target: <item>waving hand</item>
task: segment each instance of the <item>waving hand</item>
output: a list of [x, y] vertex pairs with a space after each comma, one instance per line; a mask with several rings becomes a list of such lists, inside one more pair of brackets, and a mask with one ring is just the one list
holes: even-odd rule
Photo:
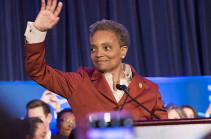
[[52, 28], [53, 26], [57, 24], [60, 18], [57, 16], [60, 14], [62, 7], [62, 2], [59, 2], [57, 6], [57, 0], [49, 0], [47, 1], [47, 5], [46, 6], [45, 0], [41, 0], [41, 9], [34, 23], [34, 27], [40, 31], [47, 31], [47, 30]]

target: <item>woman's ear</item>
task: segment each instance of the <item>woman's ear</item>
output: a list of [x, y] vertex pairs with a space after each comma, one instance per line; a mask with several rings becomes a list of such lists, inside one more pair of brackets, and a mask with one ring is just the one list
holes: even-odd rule
[[127, 53], [128, 49], [128, 47], [126, 46], [122, 46], [121, 49], [121, 58], [124, 59]]

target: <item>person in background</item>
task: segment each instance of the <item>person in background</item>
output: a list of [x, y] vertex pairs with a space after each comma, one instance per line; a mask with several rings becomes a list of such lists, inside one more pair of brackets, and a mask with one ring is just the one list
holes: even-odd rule
[[57, 116], [57, 112], [58, 114], [61, 110], [61, 107], [60, 102], [55, 93], [52, 92], [46, 89], [46, 91], [45, 89], [40, 99], [41, 100], [50, 105], [51, 107], [52, 108], [53, 108], [51, 112], [52, 114], [52, 119], [50, 125], [50, 129], [53, 134], [56, 134], [57, 130], [56, 126]]
[[16, 119], [12, 120], [13, 124], [12, 125], [12, 130], [10, 130], [10, 135], [11, 133], [12, 137], [9, 137], [5, 136], [1, 138], [3, 139], [47, 139], [46, 134], [47, 134], [47, 130], [45, 125], [41, 119], [37, 117], [27, 117], [24, 119]]
[[166, 106], [165, 109], [167, 110], [168, 114], [168, 119], [180, 119], [187, 118], [187, 116], [183, 110], [182, 107], [171, 104], [171, 105]]
[[57, 125], [55, 126], [59, 129], [58, 130], [57, 134], [61, 136], [63, 136], [67, 138], [74, 138], [74, 133], [75, 135], [74, 131], [73, 131], [76, 126], [75, 116], [74, 115], [72, 110], [70, 109], [66, 109], [62, 110], [62, 111], [58, 113], [57, 121]]
[[47, 136], [47, 130], [45, 125], [42, 120], [37, 117], [32, 117], [30, 118], [25, 118], [23, 121], [23, 126], [22, 130], [24, 131], [25, 138], [28, 139], [47, 139], [46, 134]]
[[197, 113], [193, 107], [189, 105], [184, 105], [182, 106], [181, 106], [187, 117], [188, 118], [197, 118], [198, 117]]
[[28, 102], [26, 106], [27, 112], [26, 118], [27, 117], [37, 117], [41, 119], [44, 123], [46, 127], [47, 131], [47, 139], [62, 139], [62, 137], [60, 137], [57, 135], [52, 134], [50, 129], [49, 126], [50, 123], [52, 119], [52, 116], [51, 111], [49, 105], [41, 100], [33, 100], [29, 102]]

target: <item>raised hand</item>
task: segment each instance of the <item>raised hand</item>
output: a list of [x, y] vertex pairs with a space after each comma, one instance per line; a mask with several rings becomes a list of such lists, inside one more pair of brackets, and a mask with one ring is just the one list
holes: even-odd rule
[[48, 90], [45, 90], [42, 95], [40, 99], [41, 100], [48, 104], [49, 104], [55, 109], [57, 113], [61, 111], [60, 103], [59, 100], [54, 93]]
[[46, 6], [45, 0], [41, 0], [41, 9], [33, 25], [34, 25], [34, 27], [40, 31], [47, 31], [47, 30], [52, 28], [53, 26], [57, 24], [60, 18], [57, 16], [60, 14], [62, 7], [62, 2], [59, 2], [57, 6], [57, 0], [49, 0], [47, 1], [47, 5]]

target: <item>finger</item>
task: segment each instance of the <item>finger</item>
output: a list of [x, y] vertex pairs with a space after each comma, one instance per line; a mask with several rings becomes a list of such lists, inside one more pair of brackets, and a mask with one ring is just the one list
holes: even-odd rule
[[55, 20], [54, 18], [54, 21], [48, 26], [50, 26], [49, 30], [50, 29], [55, 25], [57, 24], [60, 18], [58, 17], [57, 16]]
[[43, 93], [43, 95], [48, 95], [52, 93], [48, 90], [45, 90]]
[[56, 25], [60, 19], [61, 18], [57, 17], [54, 22]]
[[43, 93], [43, 95], [49, 92], [47, 91], [49, 90], [45, 90]]
[[62, 7], [63, 3], [62, 5], [62, 2], [59, 2], [57, 7], [54, 13], [54, 14], [56, 17], [60, 14]]
[[44, 10], [45, 8], [45, 0], [41, 0], [41, 10]]
[[59, 101], [60, 100], [56, 97], [52, 97], [51, 100], [58, 103]]
[[57, 4], [57, 0], [53, 0], [52, 5], [50, 9], [51, 12], [54, 12], [55, 9]]
[[53, 94], [52, 97], [52, 99], [56, 99], [57, 98], [55, 94]]
[[52, 4], [51, 0], [48, 0], [47, 3], [46, 10], [50, 10], [51, 6], [51, 2]]
[[46, 92], [46, 96], [47, 95], [51, 96], [52, 95], [51, 92]]
[[58, 101], [54, 99], [50, 99], [50, 101], [57, 104], [58, 102]]

